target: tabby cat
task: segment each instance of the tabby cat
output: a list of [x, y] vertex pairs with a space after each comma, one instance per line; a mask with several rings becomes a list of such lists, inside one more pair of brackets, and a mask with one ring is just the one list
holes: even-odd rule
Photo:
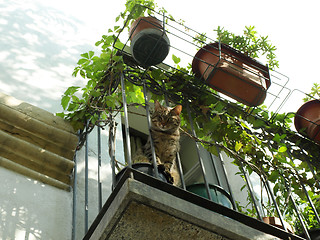
[[[155, 107], [154, 111], [151, 116], [151, 134], [154, 144], [155, 151], [156, 155], [156, 159], [158, 166], [164, 168], [164, 172], [168, 179], [170, 183], [173, 183], [173, 185], [179, 185], [180, 181], [180, 177], [177, 168], [176, 158], [176, 154], [179, 150], [180, 146], [179, 142], [180, 138], [180, 133], [179, 129], [181, 120], [179, 116], [182, 109], [182, 105], [177, 105], [176, 107], [172, 108], [162, 106], [158, 101], [155, 101]], [[138, 150], [136, 155], [133, 159], [133, 163], [140, 162], [152, 162], [152, 153], [151, 149], [150, 136], [147, 142], [142, 148], [143, 149]]]

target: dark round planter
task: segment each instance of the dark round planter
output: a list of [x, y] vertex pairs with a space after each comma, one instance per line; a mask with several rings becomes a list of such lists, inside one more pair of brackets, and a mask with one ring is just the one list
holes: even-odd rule
[[146, 67], [156, 65], [162, 62], [167, 56], [169, 52], [169, 48], [170, 44], [169, 40], [166, 34], [163, 30], [162, 22], [157, 19], [153, 17], [140, 17], [131, 25], [130, 32], [131, 45], [130, 47], [132, 56], [139, 65]]
[[320, 143], [320, 101], [318, 100], [312, 100], [305, 103], [300, 107], [296, 113], [294, 120], [295, 127], [298, 132], [308, 137], [318, 143]]
[[[132, 164], [132, 168], [148, 175], [155, 177], [153, 165], [150, 163], [134, 163], [136, 164]], [[159, 177], [161, 181], [166, 182], [168, 182], [166, 175], [165, 176], [164, 171], [162, 168], [158, 168]], [[115, 185], [117, 185], [117, 184], [123, 175], [125, 171], [128, 168], [125, 168], [120, 171], [120, 172], [116, 174], [116, 181]]]
[[270, 79], [269, 71], [268, 67], [249, 57], [237, 50], [225, 44], [221, 44], [221, 53], [219, 49], [219, 43], [215, 42], [204, 46], [197, 52], [193, 59], [192, 65], [192, 69], [195, 74], [195, 76], [203, 79], [208, 86], [248, 106], [257, 106], [263, 103], [266, 97], [266, 93], [271, 84]]
[[[209, 186], [210, 190], [210, 194], [213, 202], [220, 204], [229, 208], [234, 209], [231, 199], [231, 197], [229, 193], [219, 186], [210, 184]], [[209, 199], [207, 193], [205, 185], [206, 184], [200, 183], [199, 184], [195, 184], [187, 186], [186, 189], [191, 192], [196, 194], [202, 197]]]

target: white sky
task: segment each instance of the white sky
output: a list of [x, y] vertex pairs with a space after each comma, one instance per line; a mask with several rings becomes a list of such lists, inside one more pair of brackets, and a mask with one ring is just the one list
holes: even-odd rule
[[[320, 38], [320, 32], [319, 28], [320, 18], [319, 10], [320, 2], [316, 0], [297, 1], [293, 0], [270, 0], [266, 1], [252, 0], [233, 0], [225, 1], [203, 0], [194, 1], [184, 0], [157, 0], [157, 5], [163, 7], [177, 19], [184, 19], [187, 26], [200, 32], [207, 32], [208, 36], [214, 36], [212, 30], [220, 25], [233, 32], [241, 34], [245, 25], [254, 25], [259, 34], [264, 36], [268, 35], [273, 44], [278, 48], [276, 52], [280, 65], [278, 71], [290, 78], [288, 86], [292, 89], [296, 88], [306, 92], [310, 91], [313, 82], [320, 82], [320, 78], [317, 73], [320, 51], [317, 46]], [[3, 30], [1, 26], [5, 26], [7, 20], [4, 16], [14, 16], [15, 9], [21, 9], [28, 13], [27, 9], [41, 9], [41, 11], [33, 12], [33, 18], [37, 20], [32, 27], [42, 29], [43, 33], [49, 35], [54, 42], [65, 46], [65, 50], [60, 52], [60, 58], [69, 56], [74, 64], [56, 63], [55, 67], [49, 70], [58, 70], [63, 79], [69, 78], [66, 86], [73, 85], [72, 70], [80, 54], [94, 48], [94, 43], [114, 25], [114, 20], [118, 13], [124, 9], [125, 0], [94, 0], [90, 1], [62, 0], [51, 1], [47, 0], [0, 0], [0, 9], [2, 17], [0, 16], [0, 31]], [[29, 57], [25, 65], [14, 65], [20, 71], [14, 71], [13, 78], [18, 78], [25, 74], [26, 69], [35, 68], [33, 58], [40, 58], [44, 53], [40, 51]], [[38, 71], [33, 76], [37, 78], [55, 78], [60, 77], [55, 73], [51, 73], [39, 66]], [[14, 33], [16, 37], [26, 40], [30, 43], [36, 44], [42, 40], [31, 34]], [[1, 49], [1, 45], [11, 42], [0, 36], [0, 65], [10, 53], [5, 49]], [[24, 48], [24, 55], [19, 48], [11, 50], [22, 59], [32, 50]], [[0, 87], [9, 94], [13, 91], [8, 88], [8, 82], [4, 82], [0, 75]], [[59, 88], [53, 97], [57, 102], [65, 85], [58, 83]], [[31, 77], [25, 80], [34, 85], [42, 85]], [[290, 101], [298, 102], [302, 96], [293, 94]], [[70, 27], [67, 23], [75, 24], [75, 28]], [[51, 21], [43, 21], [49, 15]], [[61, 20], [61, 11], [66, 19]], [[41, 102], [40, 97], [34, 101]]]

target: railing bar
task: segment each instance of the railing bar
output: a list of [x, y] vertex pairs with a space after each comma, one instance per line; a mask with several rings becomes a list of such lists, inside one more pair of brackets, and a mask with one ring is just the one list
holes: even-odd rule
[[[88, 207], [89, 209], [88, 202], [88, 135], [86, 132], [85, 147], [85, 227], [85, 234], [88, 230]], [[88, 131], [89, 125], [89, 121], [87, 121], [86, 130], [87, 133]]]
[[149, 103], [147, 93], [146, 84], [144, 80], [143, 83], [143, 91], [145, 103], [147, 119], [148, 126], [149, 132], [149, 138], [151, 149], [152, 157], [152, 161], [154, 173], [156, 178], [159, 178], [159, 176], [157, 162], [155, 150], [154, 144], [152, 136], [151, 127], [151, 120], [149, 108]]
[[271, 197], [272, 200], [277, 212], [279, 217], [284, 230], [287, 231], [287, 228], [286, 228], [282, 214], [277, 203], [274, 195], [272, 191], [268, 180], [267, 180], [262, 177], [263, 181], [267, 189], [267, 191]]
[[186, 190], [186, 186], [183, 175], [182, 166], [181, 162], [180, 155], [178, 152], [176, 155], [176, 161], [180, 177], [181, 185], [184, 190]]
[[291, 201], [293, 205], [293, 207], [302, 226], [303, 230], [304, 233], [308, 240], [312, 240], [311, 239], [305, 224], [301, 216], [294, 200], [291, 194], [290, 194], [290, 190], [286, 180], [284, 179], [285, 186], [290, 195], [289, 195]]
[[[132, 167], [131, 154], [131, 148], [129, 128], [128, 118], [128, 114], [126, 96], [124, 80], [124, 76], [123, 73], [121, 73], [120, 78], [122, 91], [123, 107], [124, 112], [125, 130], [126, 143], [127, 153], [127, 162], [129, 167]], [[113, 182], [113, 187], [115, 183], [116, 182]], [[115, 175], [115, 173], [112, 174]]]
[[101, 165], [101, 129], [98, 125], [97, 129], [98, 151], [98, 210], [100, 211], [102, 207], [102, 188], [100, 175]]
[[220, 180], [219, 179], [218, 173], [214, 162], [214, 159], [211, 153], [209, 153], [211, 161], [215, 175], [216, 176], [217, 184], [222, 187], [221, 184]]
[[[199, 144], [196, 140], [195, 144], [196, 144], [197, 153], [201, 170], [203, 175], [204, 182], [206, 189], [206, 190], [209, 200], [212, 200], [212, 198], [208, 181], [206, 176], [206, 172], [204, 166], [202, 158], [201, 159], [200, 148]], [[187, 100], [187, 110], [190, 123], [191, 129], [193, 135], [196, 136], [196, 132], [195, 132], [193, 120], [191, 114], [189, 103]]]
[[314, 169], [311, 165], [309, 161], [307, 163], [310, 170], [314, 178], [316, 183], [317, 183], [319, 190], [320, 188], [320, 183], [316, 173], [315, 174]]
[[[76, 221], [77, 213], [76, 215], [77, 199], [77, 154], [78, 148], [75, 152], [73, 159], [74, 163], [75, 163], [73, 173], [73, 203], [72, 220], [72, 240], [75, 240], [76, 230]], [[78, 136], [80, 136], [80, 133], [78, 133]]]
[[[304, 184], [300, 182], [309, 203], [315, 215], [318, 222], [319, 223], [320, 223], [320, 219], [317, 211], [312, 201]], [[315, 177], [313, 170], [315, 169], [311, 168], [311, 167], [309, 163], [308, 162], [308, 166], [314, 177], [316, 180], [316, 175]], [[287, 153], [291, 161], [293, 162], [293, 158], [290, 152], [288, 150]]]
[[[182, 188], [185, 190], [186, 190], [186, 185], [184, 180], [182, 166], [179, 152], [177, 152], [176, 157], [177, 168], [178, 168], [180, 179]], [[167, 108], [169, 105], [168, 96], [165, 94], [164, 95]], [[162, 81], [163, 86], [164, 90], [164, 92], [166, 92], [166, 87], [164, 81]]]
[[228, 179], [228, 175], [227, 173], [225, 164], [223, 159], [222, 154], [219, 148], [216, 146], [217, 148], [219, 160], [220, 160], [224, 176], [225, 176], [226, 181], [230, 196], [231, 196], [232, 203], [234, 207], [234, 209], [237, 209], [235, 201], [233, 195], [231, 188], [231, 186]]
[[315, 214], [316, 218], [319, 224], [320, 222], [320, 220], [319, 215], [309, 195], [307, 189], [306, 189], [304, 184], [302, 184], [302, 186], [304, 190], [306, 196], [308, 200], [308, 202], [309, 202], [312, 209]]
[[[277, 203], [274, 195], [270, 186], [268, 179], [265, 179], [263, 175], [261, 178], [263, 181], [267, 189], [267, 194], [268, 192], [270, 197], [271, 195], [272, 200], [277, 212], [279, 217], [284, 230], [287, 231], [287, 228], [286, 228], [284, 220], [281, 212]], [[270, 144], [267, 145], [269, 145], [268, 147], [270, 148]], [[285, 183], [286, 185], [286, 182], [284, 178]]]
[[254, 196], [251, 184], [251, 182], [248, 175], [243, 166], [243, 164], [240, 160], [239, 163], [240, 169], [244, 175], [245, 179], [250, 195], [250, 196], [252, 200], [257, 213], [258, 217], [261, 221], [263, 221], [260, 211], [256, 202], [255, 196]]
[[[109, 114], [110, 123], [109, 126], [109, 152], [111, 160], [111, 164], [112, 172], [115, 173], [115, 163], [116, 161], [115, 156], [114, 139], [115, 126], [115, 122], [113, 118], [112, 114]], [[116, 177], [116, 176], [114, 173], [112, 176], [113, 188], [115, 187]]]

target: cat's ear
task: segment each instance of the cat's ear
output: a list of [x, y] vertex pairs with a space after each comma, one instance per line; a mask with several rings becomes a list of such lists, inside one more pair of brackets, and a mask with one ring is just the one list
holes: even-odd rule
[[182, 110], [182, 105], [177, 105], [176, 107], [172, 109], [176, 115], [180, 115], [180, 114]]
[[154, 104], [155, 102], [155, 111], [159, 110], [161, 107], [161, 105], [158, 100], [155, 100]]

